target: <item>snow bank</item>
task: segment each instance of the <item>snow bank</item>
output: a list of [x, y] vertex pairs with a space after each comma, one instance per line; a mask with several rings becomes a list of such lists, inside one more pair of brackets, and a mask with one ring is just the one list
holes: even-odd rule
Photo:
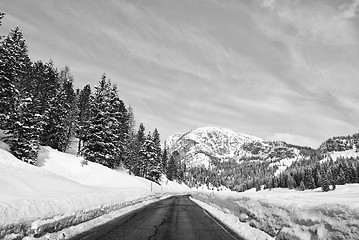
[[102, 225], [120, 216], [140, 208], [153, 202], [169, 197], [171, 195], [165, 195], [164, 197], [152, 199], [150, 197], [139, 202], [110, 212], [110, 213], [102, 215], [98, 217], [82, 223], [72, 226], [66, 228], [56, 232], [48, 233], [43, 236], [39, 238], [27, 237], [23, 240], [32, 240], [39, 239], [37, 240], [62, 239], [68, 239], [74, 237], [79, 234], [88, 231], [97, 226]]
[[224, 209], [237, 217], [242, 222], [259, 229], [278, 239], [359, 239], [359, 184], [346, 184], [348, 185], [338, 186], [336, 190], [328, 192], [323, 192], [319, 189], [302, 191], [283, 189], [265, 190], [257, 192], [250, 190], [242, 193], [232, 192], [212, 192], [204, 191], [192, 196], [205, 202], [213, 204], [219, 208]]
[[92, 162], [87, 165], [81, 166], [82, 158], [59, 152], [48, 147], [43, 147], [39, 155], [38, 167], [30, 165], [19, 160], [5, 150], [0, 149], [0, 238], [11, 233], [16, 233], [22, 236], [31, 235], [40, 235], [45, 231], [54, 231], [73, 224], [77, 224], [135, 203], [145, 200], [158, 198], [162, 194], [168, 192], [189, 192], [189, 187], [168, 180], [161, 186], [142, 178], [128, 175], [125, 170], [117, 171]]
[[243, 223], [239, 221], [239, 218], [225, 210], [223, 211], [217, 207], [198, 200], [197, 199], [191, 198], [191, 200], [198, 204], [200, 207], [206, 210], [212, 214], [215, 218], [219, 220], [230, 228], [240, 236], [245, 239], [256, 240], [264, 240], [275, 239], [266, 233], [258, 229], [252, 227], [247, 223]]

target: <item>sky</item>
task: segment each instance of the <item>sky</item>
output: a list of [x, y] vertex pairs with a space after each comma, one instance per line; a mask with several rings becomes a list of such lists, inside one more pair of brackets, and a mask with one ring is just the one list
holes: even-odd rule
[[32, 60], [53, 60], [57, 67], [69, 66], [74, 77], [76, 87], [81, 88], [87, 84], [96, 85], [104, 72], [118, 86], [120, 98], [133, 107], [137, 125], [142, 121], [148, 131], [158, 128], [162, 140], [173, 134], [205, 126], [217, 126], [269, 140], [282, 140], [295, 144], [317, 147], [325, 140], [333, 136], [352, 134], [358, 132], [359, 108], [359, 0], [162, 0], [108, 0], [104, 1], [88, 0], [0, 0], [0, 11], [7, 13], [0, 28], [0, 35], [6, 35], [11, 28], [18, 26], [22, 29]]

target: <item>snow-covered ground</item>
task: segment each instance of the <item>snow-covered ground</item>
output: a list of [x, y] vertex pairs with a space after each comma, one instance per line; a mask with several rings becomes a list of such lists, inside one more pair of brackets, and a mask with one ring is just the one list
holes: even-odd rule
[[[339, 158], [351, 158], [351, 157], [355, 158], [359, 157], [359, 150], [355, 149], [350, 149], [350, 150], [335, 152], [333, 152], [329, 154], [331, 158], [335, 161]], [[325, 157], [325, 158], [320, 161], [323, 162], [324, 162], [328, 160], [328, 157]]]
[[13, 233], [13, 236], [39, 235], [50, 229], [54, 230], [89, 220], [102, 215], [145, 200], [147, 201], [160, 198], [164, 193], [188, 192], [190, 189], [185, 185], [163, 179], [161, 186], [145, 179], [129, 175], [125, 169], [119, 170], [112, 170], [101, 165], [90, 162], [86, 165], [81, 165], [83, 158], [68, 154], [59, 152], [48, 147], [42, 147], [39, 156], [38, 167], [30, 165], [19, 160], [4, 149], [0, 149], [0, 238]]
[[[252, 226], [265, 232], [276, 239], [353, 239], [359, 239], [359, 184], [338, 185], [336, 190], [327, 192], [323, 192], [319, 189], [302, 191], [298, 191], [285, 189], [262, 190], [257, 192], [253, 189], [242, 193], [225, 191], [226, 192], [201, 191], [193, 197], [213, 205], [227, 214], [236, 216], [241, 223], [233, 221], [228, 223], [234, 228], [244, 228], [243, 222], [248, 226]], [[261, 238], [259, 234], [256, 239], [269, 239], [264, 234]], [[250, 237], [243, 236], [248, 239], [254, 239]], [[250, 228], [247, 232], [251, 232]]]

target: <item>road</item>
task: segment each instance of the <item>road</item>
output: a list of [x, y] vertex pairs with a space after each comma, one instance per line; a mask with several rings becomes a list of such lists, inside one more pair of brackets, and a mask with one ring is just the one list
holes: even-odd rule
[[94, 228], [70, 239], [75, 240], [80, 240], [84, 239], [89, 240], [97, 239], [110, 240], [140, 240], [144, 239], [149, 240], [161, 239], [166, 240], [203, 240], [230, 240], [241, 239], [232, 231], [226, 227], [207, 212], [200, 208], [197, 204], [190, 200], [188, 195], [182, 196], [175, 196], [153, 203], [117, 218], [103, 225]]

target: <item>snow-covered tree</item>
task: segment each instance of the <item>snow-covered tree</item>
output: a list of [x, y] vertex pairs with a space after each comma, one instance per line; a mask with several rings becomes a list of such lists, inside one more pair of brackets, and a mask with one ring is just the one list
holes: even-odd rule
[[0, 13], [0, 27], [1, 25], [2, 18], [5, 16], [5, 13], [1, 12]]
[[72, 77], [61, 78], [66, 76], [63, 73], [62, 77], [59, 77], [60, 87], [56, 90], [56, 95], [53, 102], [48, 106], [50, 107], [47, 114], [48, 119], [46, 127], [46, 137], [44, 138], [47, 144], [53, 148], [63, 152], [65, 152], [70, 143], [70, 139], [73, 134], [74, 129], [76, 121], [77, 107], [76, 109], [75, 94], [73, 88]]
[[166, 147], [166, 143], [165, 146], [165, 147], [162, 154], [162, 165], [163, 173], [166, 174], [167, 172], [168, 159], [168, 155]]
[[125, 167], [129, 170], [132, 175], [133, 171], [134, 162], [136, 158], [136, 139], [135, 124], [135, 120], [133, 110], [131, 106], [130, 105], [127, 109], [127, 118], [128, 136], [128, 140], [126, 141], [125, 148], [125, 156], [124, 163]]
[[[36, 161], [42, 124], [42, 117], [36, 113], [34, 98], [31, 93], [24, 90], [24, 84], [29, 80], [28, 76], [31, 69], [31, 62], [28, 53], [27, 47], [21, 31], [17, 26], [5, 37], [1, 37], [0, 48], [0, 128], [4, 129], [8, 135], [4, 140], [8, 143], [13, 154], [20, 159], [33, 164]], [[3, 14], [0, 14], [2, 19]]]
[[[77, 122], [78, 111], [77, 104], [77, 100], [75, 91], [73, 87], [73, 79], [72, 75], [70, 75], [68, 66], [64, 68], [66, 69], [61, 70], [60, 75], [60, 80], [63, 80], [62, 86], [62, 90], [64, 93], [66, 97], [64, 106], [66, 110], [65, 123], [64, 122], [65, 128], [65, 134], [64, 132], [65, 138], [63, 149], [64, 151], [68, 148], [70, 144], [70, 140], [75, 134], [76, 128], [78, 123]], [[66, 74], [64, 76], [64, 70]]]
[[113, 85], [111, 90], [110, 99], [110, 114], [113, 119], [112, 120], [111, 129], [115, 137], [116, 141], [116, 158], [118, 162], [115, 164], [118, 166], [124, 162], [126, 154], [127, 143], [129, 139], [128, 115], [126, 106], [123, 102], [118, 96], [117, 85]]
[[85, 134], [86, 124], [88, 124], [90, 119], [91, 119], [91, 105], [90, 101], [91, 95], [91, 88], [89, 84], [85, 85], [83, 89], [77, 94], [77, 107], [78, 111], [77, 120], [76, 135], [79, 139], [78, 150], [78, 154], [80, 154], [81, 149], [83, 141]]
[[159, 179], [162, 172], [160, 158], [158, 158], [156, 146], [153, 136], [150, 132], [146, 138], [142, 147], [139, 154], [142, 158], [144, 163], [144, 177], [150, 180], [157, 182]]
[[17, 113], [14, 118], [14, 123], [10, 129], [11, 134], [7, 139], [10, 145], [10, 149], [13, 154], [19, 159], [23, 161], [27, 162], [31, 164], [36, 164], [37, 157], [38, 155], [40, 134], [42, 131], [42, 116], [38, 114], [33, 110], [35, 110], [33, 101], [31, 97], [27, 97], [29, 98], [22, 99], [17, 109]]
[[95, 87], [95, 92], [91, 97], [91, 117], [83, 129], [84, 133], [83, 139], [84, 145], [82, 148], [81, 153], [87, 160], [99, 163], [112, 168], [116, 168], [121, 164], [123, 147], [122, 137], [126, 133], [123, 128], [125, 113], [121, 111], [125, 108], [122, 101], [118, 98], [116, 87], [112, 86], [111, 82], [107, 79], [105, 74], [103, 74], [98, 86]]
[[27, 74], [28, 69], [31, 64], [28, 54], [28, 50], [21, 30], [17, 26], [5, 37], [1, 39], [0, 46], [0, 128], [7, 130], [6, 129], [14, 123], [11, 122], [12, 114], [16, 114], [15, 110], [20, 99], [19, 85]]
[[161, 173], [164, 173], [162, 165], [162, 152], [161, 148], [160, 135], [157, 129], [158, 128], [155, 128], [153, 134], [152, 133], [152, 137], [154, 144], [154, 148], [155, 156], [156, 166], [160, 167], [161, 171]]
[[144, 143], [146, 139], [145, 132], [145, 128], [143, 124], [144, 123], [141, 123], [138, 129], [136, 136], [135, 144], [134, 148], [134, 158], [132, 164], [132, 172], [137, 176], [142, 176], [143, 178], [145, 171], [145, 164], [143, 156], [140, 153], [141, 149], [142, 150]]
[[326, 172], [323, 172], [321, 178], [322, 185], [321, 187], [323, 192], [325, 192], [329, 191], [330, 179], [329, 181], [328, 176]]
[[315, 187], [315, 183], [312, 173], [310, 169], [309, 168], [306, 172], [306, 185], [308, 189], [314, 189]]

